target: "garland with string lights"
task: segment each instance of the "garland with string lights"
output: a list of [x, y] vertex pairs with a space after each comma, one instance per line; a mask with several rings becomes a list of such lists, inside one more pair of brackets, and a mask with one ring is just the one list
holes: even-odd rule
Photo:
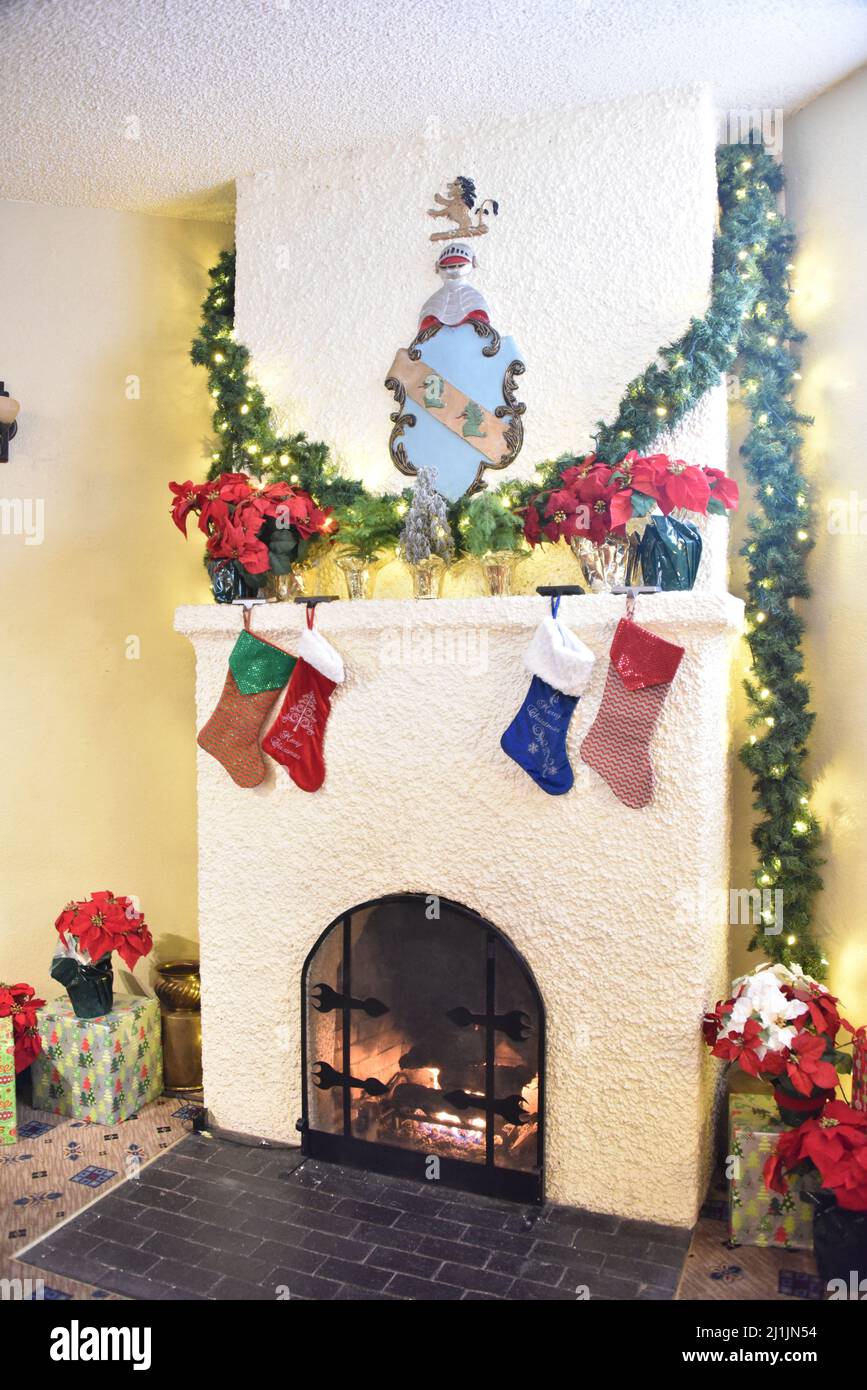
[[[737, 362], [752, 427], [741, 450], [757, 499], [743, 552], [748, 563], [747, 630], [753, 672], [744, 685], [752, 706], [748, 723], [756, 729], [739, 755], [753, 776], [754, 806], [760, 817], [751, 834], [759, 859], [753, 876], [757, 888], [783, 892], [784, 923], [767, 910], [749, 946], [787, 965], [796, 962], [816, 979], [824, 976], [826, 963], [810, 932], [813, 898], [820, 887], [820, 827], [810, 809], [810, 788], [803, 769], [812, 722], [801, 648], [803, 623], [792, 602], [809, 596], [805, 561], [810, 548], [811, 493], [800, 467], [801, 428], [810, 420], [796, 411], [791, 395], [799, 364], [795, 345], [803, 339], [789, 316], [789, 274], [795, 243], [793, 228], [779, 213], [776, 198], [783, 184], [782, 168], [760, 145], [721, 146], [717, 159], [720, 223], [713, 250], [713, 275], [709, 309], [628, 385], [613, 421], [598, 423], [593, 452], [606, 463], [617, 463], [630, 449], [646, 454], [660, 435], [676, 426]], [[233, 339], [235, 252], [224, 252], [210, 274], [212, 285], [203, 304], [203, 321], [190, 353], [193, 362], [207, 367], [216, 441], [208, 477], [247, 468], [269, 482], [285, 481], [309, 491], [319, 506], [334, 506], [348, 540], [355, 526], [364, 531], [366, 512], [375, 513], [378, 536], [398, 536], [411, 491], [373, 494], [334, 467], [327, 444], [309, 441], [303, 433], [277, 435], [263, 392], [249, 377], [250, 351]], [[508, 508], [520, 510], [537, 491], [555, 486], [563, 471], [578, 460], [571, 453], [539, 466], [532, 481], [503, 483], [494, 492]], [[467, 498], [448, 508], [455, 535], [466, 526]]]

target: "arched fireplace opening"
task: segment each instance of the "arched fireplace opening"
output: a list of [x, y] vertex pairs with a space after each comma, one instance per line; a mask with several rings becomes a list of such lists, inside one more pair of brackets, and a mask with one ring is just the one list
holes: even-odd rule
[[507, 939], [490, 923], [461, 904], [416, 893], [386, 896], [353, 908], [331, 923], [307, 956], [302, 974], [303, 1151], [310, 1156], [377, 1171], [442, 1181], [445, 1185], [526, 1201], [543, 1200], [544, 1008], [528, 966]]

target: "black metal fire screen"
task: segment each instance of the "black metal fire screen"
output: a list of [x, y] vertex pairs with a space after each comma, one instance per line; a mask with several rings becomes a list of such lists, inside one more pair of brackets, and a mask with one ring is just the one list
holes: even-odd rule
[[303, 1150], [310, 1156], [374, 1170], [440, 1180], [446, 1185], [526, 1201], [543, 1200], [544, 1013], [541, 998], [526, 964], [504, 936], [476, 913], [451, 901], [418, 894], [388, 896], [351, 909], [330, 925], [309, 954], [302, 973]]

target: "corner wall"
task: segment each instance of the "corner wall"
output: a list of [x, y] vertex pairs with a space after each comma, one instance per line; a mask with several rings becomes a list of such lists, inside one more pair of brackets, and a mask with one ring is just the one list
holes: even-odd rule
[[[0, 203], [0, 376], [23, 405], [8, 464], [0, 464], [0, 498], [6, 499], [0, 536], [0, 571], [3, 577], [5, 674], [0, 689], [0, 726], [4, 730], [0, 928], [0, 978], [28, 981], [50, 997], [61, 990], [47, 975], [56, 940], [52, 922], [67, 900], [104, 887], [139, 896], [160, 948], [167, 952], [196, 937], [195, 792], [191, 650], [172, 632], [171, 617], [179, 595], [204, 600], [207, 594], [197, 540], [185, 549], [168, 516], [168, 480], [202, 476], [208, 417], [205, 377], [187, 358], [207, 283], [206, 269], [231, 238], [231, 228], [215, 224], [22, 203]], [[15, 519], [41, 500], [44, 505], [44, 541], [30, 545]]]
[[[794, 321], [807, 333], [797, 405], [816, 421], [805, 433], [804, 464], [816, 490], [815, 547], [808, 564], [813, 597], [800, 607], [806, 623], [805, 660], [816, 715], [809, 768], [815, 781], [814, 808], [825, 830], [824, 892], [816, 899], [815, 932], [831, 962], [829, 985], [841, 998], [852, 1023], [867, 1023], [867, 732], [863, 711], [863, 692], [867, 677], [867, 491], [864, 468], [864, 442], [867, 432], [865, 321], [867, 317], [867, 280], [864, 273], [864, 230], [867, 225], [867, 69], [862, 69], [790, 118], [785, 125], [783, 159], [787, 177], [787, 211], [798, 233], [799, 247], [794, 276]], [[749, 783], [741, 769], [735, 777], [735, 843], [733, 847], [733, 882], [750, 886]], [[763, 957], [746, 953], [740, 940], [735, 949], [734, 969], [752, 968]], [[843, 530], [837, 531], [835, 518], [842, 505]]]

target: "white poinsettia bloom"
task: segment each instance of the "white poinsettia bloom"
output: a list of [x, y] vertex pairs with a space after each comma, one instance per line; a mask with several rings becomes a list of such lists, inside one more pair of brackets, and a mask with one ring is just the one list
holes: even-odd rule
[[766, 1046], [768, 1051], [778, 1052], [789, 1048], [797, 1035], [797, 1028], [774, 1025], [769, 1026]]

